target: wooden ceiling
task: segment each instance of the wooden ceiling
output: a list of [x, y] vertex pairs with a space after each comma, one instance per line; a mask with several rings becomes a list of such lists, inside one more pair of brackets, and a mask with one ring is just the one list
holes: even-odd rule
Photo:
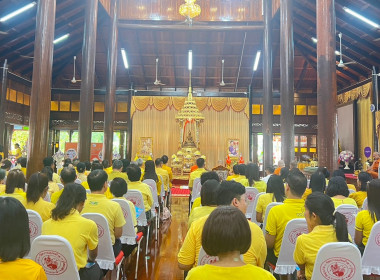
[[[119, 34], [119, 48], [126, 48], [130, 68], [124, 69], [120, 51], [118, 57], [117, 84], [118, 88], [129, 88], [132, 82], [136, 89], [171, 90], [184, 90], [188, 87], [189, 75], [187, 68], [187, 58], [188, 50], [192, 49], [194, 58], [193, 62], [192, 83], [196, 90], [217, 91], [246, 91], [251, 83], [254, 90], [261, 90], [263, 85], [262, 70], [262, 59], [257, 72], [252, 70], [256, 52], [262, 49], [262, 27], [261, 9], [261, 0], [224, 0], [196, 1], [202, 8], [202, 13], [199, 19], [194, 20], [193, 29], [186, 28], [186, 23], [181, 23], [182, 17], [177, 14], [178, 7], [182, 0], [153, 1], [149, 0], [121, 0]], [[356, 61], [345, 68], [337, 68], [338, 82], [338, 90], [371, 77], [372, 66], [380, 67], [380, 32], [346, 13], [342, 8], [346, 6], [380, 23], [380, 4], [375, 0], [336, 0], [337, 32], [343, 32], [343, 58], [345, 62]], [[53, 77], [53, 88], [80, 88], [80, 83], [72, 84], [70, 81], [73, 75], [73, 56], [77, 55], [76, 79], [80, 79], [81, 53], [83, 34], [84, 0], [57, 0], [55, 31], [55, 38], [70, 32], [70, 38], [54, 46]], [[316, 36], [316, 0], [294, 0], [295, 79], [295, 90], [299, 93], [316, 93], [316, 45], [310, 38]], [[5, 23], [0, 23], [0, 63], [8, 59], [10, 71], [31, 80], [32, 70], [33, 55], [36, 7]], [[109, 0], [102, 0], [99, 6], [98, 23], [95, 88], [104, 88], [105, 84], [109, 17], [107, 13]], [[274, 89], [278, 90], [280, 86], [279, 51], [279, 13], [274, 10], [273, 51], [273, 67]], [[0, 17], [30, 2], [31, 0], [0, 1]], [[153, 85], [155, 78], [155, 58], [159, 58], [158, 77], [165, 86], [160, 88]], [[225, 59], [224, 80], [227, 86], [221, 87], [221, 60]], [[234, 30], [222, 30], [223, 26], [235, 26]], [[160, 25], [175, 26], [174, 29], [166, 29]], [[339, 47], [339, 39], [337, 34], [337, 51]], [[211, 26], [214, 30], [204, 30]], [[145, 26], [151, 24], [154, 29]], [[275, 0], [275, 7], [280, 2]]]

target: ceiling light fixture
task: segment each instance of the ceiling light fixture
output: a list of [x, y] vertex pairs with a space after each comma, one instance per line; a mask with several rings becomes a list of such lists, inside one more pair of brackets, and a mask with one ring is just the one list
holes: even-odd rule
[[312, 37], [311, 40], [315, 43], [319, 42], [318, 41], [315, 37]]
[[343, 7], [344, 10], [348, 13], [372, 26], [378, 29], [380, 28], [380, 25], [372, 21], [361, 15], [350, 9], [346, 7]]
[[258, 65], [260, 60], [261, 52], [261, 50], [257, 51], [257, 52], [253, 68], [253, 71], [256, 71], [258, 69]]
[[31, 3], [5, 16], [1, 18], [0, 17], [0, 22], [4, 22], [24, 12], [34, 7], [37, 3], [35, 1]]
[[53, 44], [56, 44], [68, 38], [69, 37], [69, 33], [66, 34], [58, 38], [53, 41]]
[[189, 50], [188, 55], [188, 70], [191, 71], [192, 71], [193, 59], [193, 57], [192, 50]]
[[126, 52], [124, 48], [121, 48], [121, 52], [124, 65], [125, 69], [128, 69], [129, 68], [129, 64], [128, 64]]

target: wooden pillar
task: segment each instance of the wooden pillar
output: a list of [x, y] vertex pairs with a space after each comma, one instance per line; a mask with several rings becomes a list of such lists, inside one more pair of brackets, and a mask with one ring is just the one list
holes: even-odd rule
[[255, 163], [259, 164], [258, 157], [258, 137], [257, 133], [254, 133], [253, 136], [252, 143], [253, 141], [252, 145], [253, 143], [253, 149], [252, 154], [253, 152], [253, 157], [252, 162]]
[[127, 159], [131, 161], [132, 159], [132, 123], [131, 108], [132, 98], [134, 90], [133, 87], [133, 83], [129, 91], [128, 100], [128, 108], [127, 127], [127, 140], [126, 159]]
[[11, 137], [13, 129], [13, 125], [7, 124], [5, 124], [4, 141], [4, 157], [7, 158], [8, 158], [8, 151], [11, 150]]
[[125, 151], [125, 132], [126, 131], [122, 130], [120, 132], [120, 140], [119, 153], [121, 157], [121, 159], [125, 159], [126, 156]]
[[98, 0], [86, 0], [85, 11], [84, 36], [82, 50], [82, 58], [81, 77], [82, 79], [80, 93], [80, 103], [79, 122], [78, 131], [79, 135], [78, 144], [78, 151], [79, 159], [84, 162], [90, 160], [91, 139], [93, 124], [94, 90], [95, 65], [96, 47], [97, 23]]
[[280, 67], [281, 79], [280, 92], [281, 114], [280, 118], [281, 126], [281, 157], [284, 161], [286, 166], [289, 167], [291, 161], [294, 160], [294, 52], [293, 29], [293, 20], [292, 16], [293, 0], [281, 0], [280, 25]]
[[29, 134], [28, 151], [27, 178], [34, 173], [40, 171], [43, 167], [43, 158], [47, 157], [48, 149], [48, 140], [50, 117], [51, 89], [53, 54], [53, 48], [56, 0], [39, 0], [37, 9], [35, 39], [34, 46], [34, 55], [33, 68], [32, 85], [30, 101]]
[[2, 76], [2, 85], [0, 93], [0, 144], [3, 148], [4, 150], [4, 144], [6, 140], [5, 137], [5, 129], [6, 131], [5, 122], [6, 102], [7, 102], [6, 97], [7, 93], [7, 89], [8, 77], [7, 79], [8, 73], [8, 68], [7, 59], [5, 59], [3, 67]]
[[248, 88], [248, 92], [249, 114], [249, 161], [252, 162], [253, 158], [253, 128], [252, 130], [253, 125], [252, 108], [252, 86], [251, 84]]
[[316, 5], [317, 9], [317, 38], [318, 42], [317, 47], [317, 94], [318, 116], [318, 134], [317, 138], [318, 144], [318, 160], [319, 166], [326, 167], [330, 172], [337, 168], [338, 146], [337, 121], [337, 112], [336, 108], [337, 90], [336, 63], [336, 57], [335, 53], [336, 47], [336, 27], [335, 4], [335, 0], [319, 0]]
[[263, 72], [263, 77], [264, 81], [263, 88], [263, 114], [262, 121], [263, 143], [263, 161], [264, 169], [269, 166], [273, 166], [273, 91], [272, 60], [272, 0], [263, 1], [264, 5], [264, 39]]
[[109, 162], [112, 162], [113, 154], [113, 134], [114, 130], [115, 108], [116, 75], [117, 67], [117, 55], [118, 37], [117, 20], [118, 6], [119, 0], [112, 0], [110, 8], [111, 9], [110, 13], [111, 21], [109, 33], [108, 47], [107, 56], [107, 72], [106, 91], [105, 100], [104, 123], [104, 133], [103, 154], [103, 158], [109, 160]]

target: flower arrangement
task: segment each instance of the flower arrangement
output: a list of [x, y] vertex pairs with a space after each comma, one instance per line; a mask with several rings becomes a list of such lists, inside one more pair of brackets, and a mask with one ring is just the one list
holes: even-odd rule
[[343, 161], [344, 163], [345, 161], [345, 165], [346, 165], [344, 169], [349, 169], [348, 164], [350, 161], [354, 159], [354, 154], [350, 151], [342, 151], [339, 155], [339, 160]]

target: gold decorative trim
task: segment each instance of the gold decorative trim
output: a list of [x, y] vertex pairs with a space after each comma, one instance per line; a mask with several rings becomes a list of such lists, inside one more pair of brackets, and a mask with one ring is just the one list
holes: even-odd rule
[[360, 98], [366, 98], [371, 95], [370, 94], [372, 91], [372, 82], [370, 82], [368, 83], [341, 94], [337, 96], [337, 103], [338, 105], [345, 104], [351, 102]]

